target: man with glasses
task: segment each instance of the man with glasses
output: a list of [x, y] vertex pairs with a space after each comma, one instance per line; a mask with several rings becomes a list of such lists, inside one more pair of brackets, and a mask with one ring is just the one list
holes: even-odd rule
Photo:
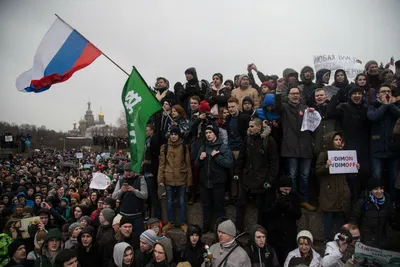
[[[301, 97], [299, 88], [295, 87], [290, 88], [287, 95], [288, 103], [282, 102], [282, 93], [281, 89], [284, 82], [282, 78], [278, 82], [278, 87], [276, 93], [275, 103], [276, 111], [280, 114], [283, 132], [283, 136], [281, 150], [281, 155], [286, 161], [286, 171], [291, 178], [293, 183], [293, 190], [299, 193], [300, 196], [301, 206], [310, 211], [314, 211], [316, 208], [308, 202], [308, 180], [313, 154], [313, 137], [311, 131], [301, 131], [301, 127], [304, 114], [307, 109], [311, 112], [317, 112], [312, 108], [310, 108], [300, 102]], [[299, 177], [299, 188], [297, 188], [297, 177]]]
[[[378, 178], [382, 179], [384, 166], [387, 168], [390, 188], [390, 193], [393, 199], [395, 199], [395, 186], [396, 179], [400, 166], [400, 144], [394, 142], [392, 134], [396, 122], [400, 117], [400, 104], [396, 103], [396, 99], [392, 96], [392, 92], [389, 84], [382, 84], [379, 89], [377, 99], [369, 105], [367, 115], [369, 120], [371, 121], [371, 157], [372, 177]], [[398, 200], [396, 204], [400, 204]]]

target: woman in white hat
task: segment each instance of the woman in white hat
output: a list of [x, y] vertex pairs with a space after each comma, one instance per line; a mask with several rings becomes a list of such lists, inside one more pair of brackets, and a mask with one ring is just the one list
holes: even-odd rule
[[288, 267], [291, 261], [294, 260], [297, 262], [301, 261], [301, 263], [307, 266], [312, 267], [319, 267], [321, 262], [321, 258], [320, 254], [315, 251], [312, 247], [313, 243], [313, 237], [310, 232], [306, 230], [301, 230], [297, 236], [297, 240], [298, 248], [294, 250], [289, 253], [284, 264], [284, 267]]

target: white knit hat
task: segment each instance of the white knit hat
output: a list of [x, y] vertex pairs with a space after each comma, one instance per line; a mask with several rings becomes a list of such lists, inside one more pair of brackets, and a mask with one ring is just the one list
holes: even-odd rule
[[122, 215], [118, 214], [114, 217], [112, 224], [113, 227], [115, 224], [119, 224], [122, 217]]
[[306, 230], [303, 230], [299, 232], [297, 236], [297, 240], [298, 242], [299, 238], [304, 237], [306, 237], [310, 239], [312, 244], [313, 242], [313, 237], [311, 233], [312, 232], [310, 232]]

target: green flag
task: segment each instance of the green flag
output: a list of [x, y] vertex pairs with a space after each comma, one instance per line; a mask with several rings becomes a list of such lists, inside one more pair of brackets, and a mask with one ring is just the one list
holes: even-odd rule
[[122, 94], [122, 101], [125, 110], [127, 123], [129, 144], [130, 148], [131, 162], [132, 170], [138, 173], [140, 172], [144, 149], [145, 147], [146, 134], [145, 133], [148, 120], [155, 112], [159, 111], [162, 107], [150, 90], [146, 83], [134, 66], [132, 72], [124, 86]]

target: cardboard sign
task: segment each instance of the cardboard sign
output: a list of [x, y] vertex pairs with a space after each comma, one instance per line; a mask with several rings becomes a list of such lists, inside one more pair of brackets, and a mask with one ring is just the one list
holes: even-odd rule
[[83, 153], [76, 153], [75, 156], [77, 159], [82, 159], [83, 157]]
[[308, 130], [313, 132], [319, 125], [321, 121], [322, 118], [318, 111], [309, 111], [307, 108], [304, 113], [303, 118], [302, 124], [301, 131], [305, 131]]
[[356, 267], [357, 266], [387, 266], [389, 267], [400, 266], [400, 253], [386, 250], [379, 249], [374, 247], [367, 246], [361, 243], [362, 242], [357, 242], [355, 246], [355, 250], [354, 259], [357, 263]]
[[5, 142], [13, 142], [13, 136], [11, 135], [6, 135], [5, 138]]
[[358, 163], [357, 158], [357, 154], [355, 150], [336, 150], [332, 151], [328, 151], [328, 159], [332, 161], [332, 164], [329, 168], [329, 173], [332, 174], [358, 173], [357, 164]]
[[334, 79], [334, 72], [338, 69], [343, 69], [346, 73], [347, 77], [349, 81], [354, 80], [357, 74], [364, 71], [364, 67], [361, 63], [361, 61], [357, 59], [357, 57], [350, 56], [339, 54], [322, 54], [313, 56], [314, 66], [316, 72], [322, 69], [327, 69], [331, 70], [331, 81], [335, 80]]
[[26, 239], [35, 236], [36, 232], [38, 231], [38, 227], [40, 222], [40, 218], [41, 217], [38, 216], [34, 217], [26, 218], [13, 222], [11, 225], [11, 236], [14, 240], [17, 239]]
[[104, 174], [99, 172], [93, 174], [93, 178], [91, 182], [89, 187], [93, 189], [97, 189], [102, 190], [106, 189], [111, 183], [110, 182], [110, 178]]

